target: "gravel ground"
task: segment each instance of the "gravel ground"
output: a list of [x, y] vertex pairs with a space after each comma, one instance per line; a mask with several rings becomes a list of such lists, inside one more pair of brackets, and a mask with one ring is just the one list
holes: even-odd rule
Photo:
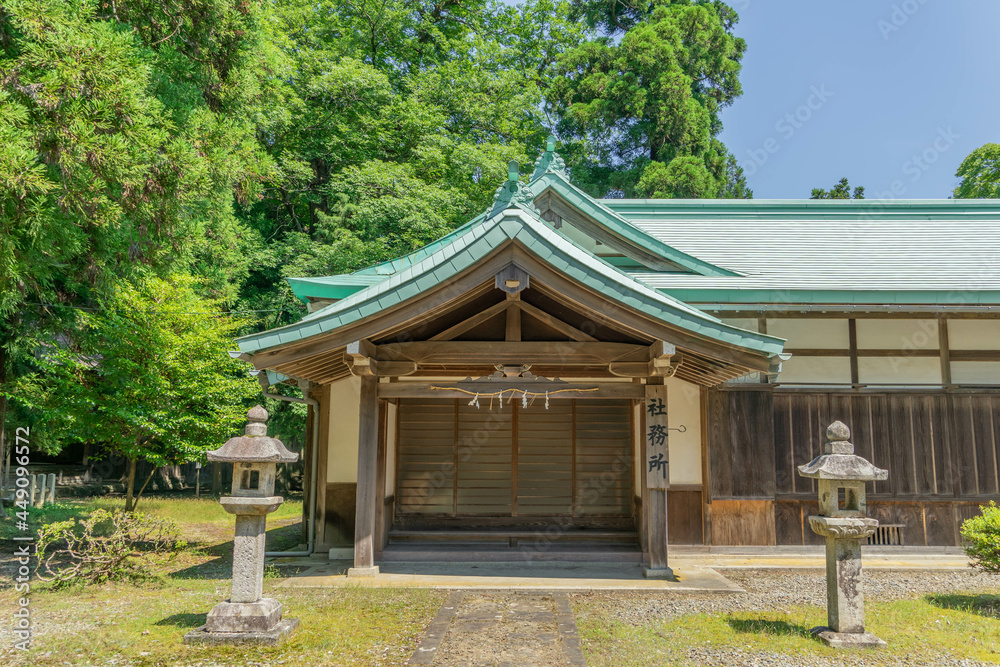
[[[809, 605], [826, 608], [826, 581], [824, 573], [816, 571], [765, 571], [740, 569], [722, 571], [725, 576], [746, 590], [746, 594], [662, 595], [607, 593], [596, 592], [572, 595], [574, 606], [581, 611], [633, 625], [645, 625], [682, 615], [699, 613], [716, 614], [765, 611], [787, 612], [793, 607]], [[759, 666], [802, 667], [939, 665], [950, 667], [998, 666], [994, 663], [948, 659], [914, 662], [884, 652], [845, 652], [834, 658], [801, 655], [791, 656], [770, 652], [753, 652], [732, 648], [711, 648], [698, 646], [687, 649], [687, 657], [696, 664], [715, 666]], [[864, 572], [866, 600], [890, 601], [918, 597], [929, 594], [970, 593], [1000, 594], [1000, 577], [966, 571], [892, 571], [868, 570]]]
[[[813, 605], [826, 608], [826, 575], [816, 571], [765, 571], [741, 570], [722, 570], [723, 575], [746, 590], [746, 594], [665, 595], [636, 593], [627, 597], [618, 592], [585, 594], [588, 600], [599, 600], [602, 613], [626, 623], [640, 624], [684, 614], [703, 613], [714, 614], [762, 610], [785, 611], [794, 606]], [[865, 575], [865, 600], [891, 601], [931, 594], [953, 593], [957, 591], [991, 593], [1000, 592], [1000, 577], [968, 571], [913, 571], [907, 572], [866, 570]]]

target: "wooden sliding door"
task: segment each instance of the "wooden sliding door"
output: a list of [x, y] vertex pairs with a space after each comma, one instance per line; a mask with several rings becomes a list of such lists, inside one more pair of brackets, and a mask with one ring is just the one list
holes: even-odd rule
[[468, 517], [543, 517], [566, 516], [630, 517], [632, 492], [631, 411], [628, 400], [550, 400], [548, 411], [539, 399], [525, 407], [517, 400], [500, 407], [498, 400], [490, 411], [487, 398], [478, 409], [459, 399], [400, 399], [398, 412], [397, 479], [397, 515]]

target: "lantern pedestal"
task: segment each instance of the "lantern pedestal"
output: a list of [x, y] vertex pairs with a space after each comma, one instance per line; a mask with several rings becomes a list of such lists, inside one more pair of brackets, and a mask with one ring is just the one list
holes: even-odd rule
[[855, 454], [848, 427], [840, 422], [836, 422], [827, 429], [827, 441], [822, 454], [806, 465], [799, 466], [799, 474], [816, 480], [819, 493], [819, 515], [808, 516], [810, 529], [825, 538], [828, 609], [828, 626], [814, 628], [811, 632], [829, 646], [837, 648], [877, 648], [886, 646], [885, 642], [865, 630], [861, 543], [876, 531], [879, 521], [866, 516], [865, 482], [887, 479], [888, 473]]
[[262, 598], [255, 602], [243, 603], [227, 601], [218, 604], [209, 612], [206, 625], [185, 634], [185, 643], [199, 643], [215, 645], [226, 644], [278, 644], [299, 625], [298, 619], [282, 619], [282, 604], [273, 598]]
[[861, 549], [862, 542], [875, 532], [879, 521], [869, 518], [858, 518], [809, 516], [809, 524], [814, 532], [826, 538], [826, 565], [829, 627], [824, 626], [813, 628], [811, 632], [829, 646], [837, 648], [874, 648], [885, 647], [886, 643], [871, 633], [865, 631]]
[[266, 412], [258, 405], [248, 413], [249, 422], [245, 436], [231, 439], [222, 448], [208, 453], [209, 461], [230, 461], [234, 463], [233, 495], [220, 498], [220, 503], [227, 512], [236, 516], [233, 555], [233, 570], [231, 594], [229, 599], [216, 605], [208, 614], [206, 624], [186, 634], [184, 638], [185, 643], [229, 644], [277, 644], [299, 625], [298, 619], [282, 619], [283, 607], [276, 599], [262, 597], [265, 554], [266, 515], [276, 510], [283, 502], [282, 496], [273, 496], [276, 462], [295, 462], [297, 455], [287, 451], [281, 442], [266, 436]]

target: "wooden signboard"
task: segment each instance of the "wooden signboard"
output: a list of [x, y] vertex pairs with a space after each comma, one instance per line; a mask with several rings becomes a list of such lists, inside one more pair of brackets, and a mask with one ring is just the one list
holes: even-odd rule
[[667, 489], [669, 484], [668, 416], [667, 411], [667, 387], [660, 385], [646, 385], [645, 390], [645, 397], [644, 408], [645, 412], [644, 459], [646, 469], [647, 489]]

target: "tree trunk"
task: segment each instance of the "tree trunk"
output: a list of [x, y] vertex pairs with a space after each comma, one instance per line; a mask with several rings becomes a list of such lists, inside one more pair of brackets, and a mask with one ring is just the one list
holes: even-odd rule
[[125, 512], [132, 512], [134, 507], [133, 499], [134, 485], [135, 481], [137, 458], [135, 457], [129, 457], [129, 468], [126, 486], [126, 495]]
[[142, 486], [136, 495], [134, 500], [132, 504], [132, 510], [133, 512], [144, 490], [158, 469], [159, 468], [153, 467], [150, 472]]

